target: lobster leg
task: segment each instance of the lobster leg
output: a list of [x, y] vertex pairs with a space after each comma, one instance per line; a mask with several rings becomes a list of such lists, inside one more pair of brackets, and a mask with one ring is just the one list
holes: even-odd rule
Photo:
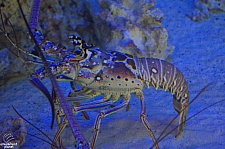
[[[57, 133], [56, 134], [54, 138], [52, 147], [53, 149], [55, 145], [56, 147], [56, 143], [57, 141], [59, 142], [59, 146], [63, 149], [62, 140], [60, 136], [63, 131], [68, 123], [68, 121], [64, 114], [63, 110], [61, 108], [61, 111], [58, 105], [57, 108], [58, 106], [58, 111], [56, 119], [58, 127]], [[96, 101], [88, 103], [84, 105], [78, 106], [74, 105], [73, 110], [73, 114], [75, 114], [79, 112], [84, 112], [88, 110], [96, 110], [98, 108], [107, 107], [105, 106], [109, 106], [113, 103], [111, 101], [107, 100], [106, 101], [104, 97], [103, 99]], [[62, 117], [64, 118], [61, 118]]]
[[154, 146], [158, 149], [159, 149], [158, 143], [155, 137], [153, 132], [150, 127], [150, 125], [146, 119], [146, 108], [144, 100], [144, 96], [142, 95], [139, 96], [141, 104], [141, 109], [140, 118], [143, 124], [148, 131], [154, 143]]
[[62, 132], [65, 128], [68, 123], [68, 121], [64, 115], [64, 120], [62, 121], [58, 113], [56, 120], [57, 120], [58, 128], [58, 129], [53, 141], [52, 149], [55, 148], [53, 147], [57, 145], [56, 144], [57, 140], [58, 140], [60, 148], [63, 148], [62, 141], [62, 140], [61, 136], [60, 136]]
[[56, 121], [58, 128], [57, 127], [57, 132], [54, 138], [53, 143], [51, 147], [53, 149], [54, 149], [54, 146], [56, 146], [56, 143], [58, 139], [59, 145], [59, 147], [62, 148], [62, 138], [60, 136], [61, 132], [62, 132], [66, 125], [65, 124], [64, 128], [62, 128], [63, 126], [63, 122], [60, 116], [60, 104], [55, 92], [53, 88], [52, 91], [53, 91], [52, 94], [53, 98], [55, 107], [55, 113], [57, 113], [56, 116]]
[[128, 102], [126, 101], [124, 101], [124, 102], [112, 108], [106, 109], [107, 110], [102, 110], [98, 115], [95, 122], [94, 127], [94, 134], [92, 138], [91, 147], [91, 149], [94, 149], [96, 142], [99, 132], [100, 128], [100, 124], [102, 119], [103, 118], [118, 111], [127, 106]]

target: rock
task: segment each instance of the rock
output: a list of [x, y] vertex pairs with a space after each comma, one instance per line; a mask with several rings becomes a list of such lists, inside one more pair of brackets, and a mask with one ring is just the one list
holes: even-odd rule
[[210, 13], [213, 12], [225, 12], [225, 0], [196, 0], [194, 1], [195, 5], [195, 10], [193, 11], [191, 19], [196, 22], [204, 20], [209, 18]]
[[140, 57], [153, 57], [155, 58], [166, 59], [170, 53], [171, 54], [174, 48], [168, 42], [168, 34], [166, 30], [162, 25], [161, 21], [164, 15], [160, 9], [154, 7], [155, 1], [138, 1], [138, 2], [134, 0], [130, 1], [121, 1], [99, 0], [98, 5], [100, 6], [99, 13], [91, 8], [95, 8], [89, 0], [90, 6], [90, 10], [93, 20], [97, 23], [94, 23], [95, 32], [97, 37], [101, 42], [100, 48], [107, 50], [114, 50], [123, 52], [131, 54]]
[[6, 73], [6, 72], [5, 70], [4, 72], [5, 68], [6, 70], [9, 65], [9, 60], [8, 56], [9, 58], [9, 53], [8, 49], [2, 49], [4, 50], [0, 50], [0, 77], [5, 75]]

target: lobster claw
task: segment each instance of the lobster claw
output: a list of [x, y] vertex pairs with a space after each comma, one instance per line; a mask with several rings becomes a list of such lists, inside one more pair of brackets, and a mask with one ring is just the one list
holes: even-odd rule
[[55, 111], [54, 109], [55, 109], [52, 97], [49, 92], [48, 90], [38, 78], [32, 77], [31, 80], [29, 80], [31, 84], [41, 91], [47, 98], [51, 106], [52, 114], [52, 115], [51, 130], [53, 127], [55, 115]]

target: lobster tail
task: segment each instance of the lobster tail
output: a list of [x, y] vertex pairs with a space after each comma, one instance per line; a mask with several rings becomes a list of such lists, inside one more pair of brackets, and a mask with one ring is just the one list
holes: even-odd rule
[[173, 65], [163, 60], [150, 58], [138, 58], [140, 59], [136, 59], [137, 69], [138, 67], [138, 73], [144, 82], [144, 84], [148, 87], [152, 86], [157, 89], [160, 88], [166, 91], [168, 90], [172, 94], [174, 98], [173, 103], [174, 109], [178, 112], [180, 116], [178, 132], [178, 137], [181, 133], [184, 125], [185, 125], [186, 117], [188, 110], [188, 106], [190, 97], [186, 80], [185, 80], [183, 75], [180, 70]]

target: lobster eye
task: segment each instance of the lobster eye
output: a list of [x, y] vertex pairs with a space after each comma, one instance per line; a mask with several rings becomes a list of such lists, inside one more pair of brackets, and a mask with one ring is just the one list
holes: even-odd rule
[[70, 53], [73, 55], [70, 55], [70, 61], [77, 61], [85, 59], [87, 56], [87, 49], [82, 49], [77, 47], [73, 52], [74, 53]]

